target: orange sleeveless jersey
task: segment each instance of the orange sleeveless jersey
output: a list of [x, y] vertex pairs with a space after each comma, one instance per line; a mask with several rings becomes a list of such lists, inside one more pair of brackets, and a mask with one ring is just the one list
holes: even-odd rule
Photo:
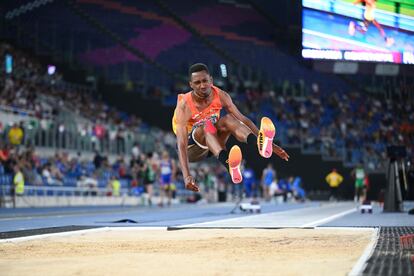
[[[187, 124], [187, 132], [189, 133], [192, 131], [193, 127], [203, 123], [208, 119], [212, 119], [216, 121], [219, 119], [222, 106], [219, 96], [220, 89], [214, 86], [212, 86], [213, 99], [210, 105], [201, 111], [197, 109], [193, 100], [190, 92], [183, 94], [178, 94], [177, 107], [182, 98], [184, 99], [191, 111], [192, 115], [190, 119]], [[173, 131], [176, 135], [176, 128], [177, 124], [176, 117], [176, 108], [174, 111], [174, 115], [172, 119], [172, 125]]]

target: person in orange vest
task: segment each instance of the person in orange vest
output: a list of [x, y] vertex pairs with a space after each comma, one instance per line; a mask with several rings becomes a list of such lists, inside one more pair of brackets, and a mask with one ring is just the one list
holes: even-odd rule
[[337, 172], [337, 171], [334, 167], [331, 172], [327, 175], [325, 179], [328, 184], [329, 184], [330, 188], [330, 200], [338, 200], [338, 190], [339, 186], [343, 181], [343, 176]]

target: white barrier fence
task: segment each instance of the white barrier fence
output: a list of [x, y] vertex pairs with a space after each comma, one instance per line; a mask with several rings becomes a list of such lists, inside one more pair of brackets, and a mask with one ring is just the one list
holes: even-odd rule
[[[63, 187], [37, 186], [25, 186], [25, 191], [24, 195], [18, 196], [12, 196], [10, 193], [10, 185], [2, 185], [0, 200], [0, 207], [12, 208], [13, 207], [44, 207], [59, 206], [63, 207], [74, 206], [122, 206], [126, 205], [131, 206], [144, 206], [148, 204], [148, 194], [130, 195], [128, 189], [121, 189], [119, 196], [112, 196], [106, 188], [91, 188]], [[176, 204], [180, 202], [180, 198], [183, 199], [186, 195], [186, 193], [179, 193], [178, 197], [172, 200], [171, 204]], [[160, 197], [157, 195], [152, 197], [152, 203], [157, 204], [161, 201]]]

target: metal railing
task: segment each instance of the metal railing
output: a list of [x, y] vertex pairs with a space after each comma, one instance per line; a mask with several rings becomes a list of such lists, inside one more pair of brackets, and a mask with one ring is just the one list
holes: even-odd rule
[[[103, 197], [103, 196], [107, 197], [111, 190], [105, 188], [101, 188], [95, 187], [97, 188], [82, 187], [48, 186], [39, 186], [25, 185], [24, 190], [24, 196], [94, 196]], [[11, 185], [2, 185], [0, 192], [0, 196], [11, 196]], [[129, 189], [125, 188], [121, 188], [119, 193], [121, 197], [122, 196], [129, 195], [130, 193]]]
[[[35, 127], [28, 127], [24, 129], [24, 137], [22, 143], [23, 146], [31, 146], [49, 148], [56, 150], [68, 150], [82, 152], [92, 152], [96, 150], [104, 154], [129, 154], [135, 142], [137, 142], [143, 152], [150, 152], [154, 151], [156, 146], [154, 143], [157, 137], [149, 131], [144, 131], [139, 133], [128, 130], [123, 131], [123, 136], [111, 137], [108, 133], [100, 138], [91, 133], [87, 133], [87, 131], [80, 131], [73, 127], [69, 127], [52, 123], [52, 125], [47, 129], [42, 128], [41, 126]], [[4, 137], [0, 137], [0, 140], [7, 141], [7, 136], [5, 132]]]
[[[0, 185], [0, 207], [15, 207], [23, 205], [15, 203], [19, 201], [26, 207], [62, 205], [74, 206], [75, 205], [118, 205], [131, 204], [148, 205], [148, 195], [142, 192], [136, 193], [131, 189], [125, 188], [121, 188], [118, 195], [113, 195], [113, 191], [107, 188], [97, 187], [92, 188], [88, 187], [40, 186], [25, 185], [24, 192], [22, 195], [13, 195], [11, 192], [11, 185]], [[177, 189], [175, 198], [171, 201], [177, 203], [187, 202], [187, 198], [194, 193], [184, 189]], [[154, 188], [152, 199], [154, 203], [160, 203], [160, 188], [157, 184]], [[57, 198], [64, 198], [64, 201]]]

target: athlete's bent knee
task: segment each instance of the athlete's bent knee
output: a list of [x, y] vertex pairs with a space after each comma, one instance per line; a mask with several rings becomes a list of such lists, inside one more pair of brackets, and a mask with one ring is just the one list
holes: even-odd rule
[[217, 126], [220, 128], [223, 127], [228, 127], [237, 122], [237, 120], [234, 116], [230, 114], [227, 114], [219, 119]]

